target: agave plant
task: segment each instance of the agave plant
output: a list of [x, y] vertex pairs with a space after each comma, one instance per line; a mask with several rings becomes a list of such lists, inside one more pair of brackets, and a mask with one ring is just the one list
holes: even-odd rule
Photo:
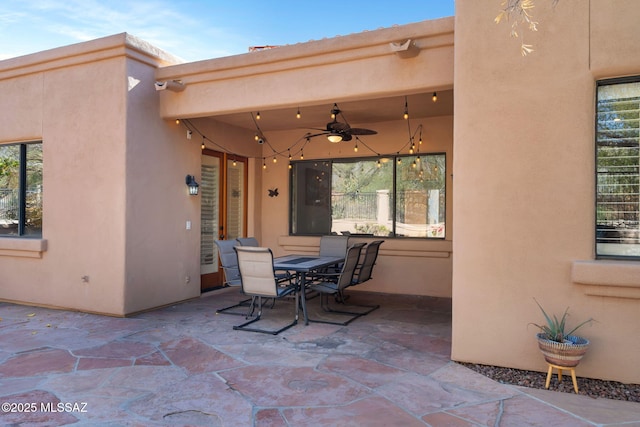
[[582, 326], [595, 320], [592, 317], [584, 321], [572, 329], [568, 332], [565, 332], [566, 323], [569, 307], [566, 308], [564, 313], [559, 320], [554, 314], [553, 317], [549, 316], [535, 298], [534, 300], [542, 312], [546, 320], [546, 325], [541, 325], [534, 323], [530, 323], [540, 329], [547, 339], [561, 343], [568, 341], [567, 337], [571, 335]]

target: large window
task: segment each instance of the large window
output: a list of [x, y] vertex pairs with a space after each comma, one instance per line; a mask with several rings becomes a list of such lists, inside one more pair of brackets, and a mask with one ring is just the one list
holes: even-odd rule
[[0, 236], [15, 236], [42, 237], [42, 144], [38, 142], [6, 145], [0, 145]]
[[293, 162], [291, 172], [291, 210], [290, 233], [296, 235], [324, 235], [334, 233], [341, 234], [400, 237], [445, 238], [445, 164], [445, 154], [427, 154], [423, 155], [358, 159], [318, 160]]
[[620, 79], [599, 82], [597, 88], [596, 138], [597, 168], [596, 209], [596, 254], [600, 257], [640, 257], [640, 234], [639, 225], [640, 213], [639, 146], [640, 136], [639, 132], [640, 110], [640, 77], [633, 79]]

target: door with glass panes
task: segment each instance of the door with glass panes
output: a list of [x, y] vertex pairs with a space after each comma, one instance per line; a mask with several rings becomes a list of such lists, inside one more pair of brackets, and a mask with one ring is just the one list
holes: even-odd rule
[[245, 236], [246, 225], [247, 173], [247, 159], [206, 149], [202, 153], [201, 180], [200, 186], [201, 202], [201, 248], [200, 252], [201, 276], [201, 291], [203, 292], [223, 286], [224, 282], [224, 274], [219, 262], [216, 240], [228, 240]]

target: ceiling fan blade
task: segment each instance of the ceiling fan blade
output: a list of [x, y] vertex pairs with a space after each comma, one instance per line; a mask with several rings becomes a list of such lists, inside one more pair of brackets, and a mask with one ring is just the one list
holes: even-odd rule
[[305, 135], [305, 138], [312, 138], [323, 135], [327, 135], [329, 133], [325, 132], [320, 132], [322, 133], [310, 134]]
[[350, 128], [347, 132], [352, 135], [372, 135], [377, 134], [377, 131], [372, 130], [363, 128]]

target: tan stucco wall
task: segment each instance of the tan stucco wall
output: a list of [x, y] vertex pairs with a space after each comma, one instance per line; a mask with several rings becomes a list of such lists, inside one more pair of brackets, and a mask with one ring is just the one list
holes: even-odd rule
[[[21, 91], [0, 99], [2, 111], [17, 111], [0, 129], [0, 141], [43, 140], [43, 237], [48, 243], [41, 259], [6, 256], [0, 256], [1, 298], [6, 299], [103, 312], [117, 313], [122, 311], [122, 285], [124, 274], [124, 188], [125, 166], [123, 141], [125, 133], [123, 114], [125, 110], [125, 93], [122, 89], [123, 58], [109, 57], [100, 61], [78, 66], [67, 63], [61, 67], [0, 80], [0, 86], [5, 93], [12, 93], [16, 87]], [[33, 69], [25, 64], [22, 72], [27, 73]], [[81, 277], [89, 275], [89, 283], [83, 283]], [[16, 104], [23, 106], [14, 110]]]
[[[381, 97], [391, 95], [418, 93], [427, 90], [451, 89], [453, 77], [453, 18], [443, 18], [368, 32], [292, 45], [281, 48], [160, 68], [155, 75], [158, 81], [181, 80], [187, 86], [183, 92], [164, 91], [161, 96], [161, 115], [166, 118], [198, 117], [239, 112], [264, 111], [273, 108], [293, 107]], [[412, 58], [401, 59], [391, 50], [390, 43], [403, 41], [410, 39], [420, 47], [420, 54]]]
[[[633, 18], [640, 15], [639, 2], [595, 0], [580, 2], [560, 1], [554, 9], [549, 2], [537, 1], [534, 15], [540, 23], [538, 33], [525, 32], [525, 42], [534, 45], [535, 52], [524, 58], [519, 53], [519, 39], [509, 38], [509, 25], [493, 23], [497, 10], [475, 0], [456, 1], [454, 143], [454, 192], [453, 329], [453, 359], [543, 371], [547, 368], [534, 340], [535, 329], [527, 324], [544, 321], [533, 299], [537, 299], [549, 311], [560, 314], [570, 305], [570, 325], [593, 316], [598, 322], [579, 331], [593, 343], [577, 370], [578, 375], [639, 383], [640, 373], [637, 368], [640, 341], [628, 338], [640, 336], [640, 314], [637, 296], [598, 283], [595, 287], [612, 296], [587, 295], [587, 286], [581, 284], [589, 265], [615, 279], [617, 272], [615, 263], [594, 261], [594, 103], [596, 78], [640, 74], [638, 32]], [[640, 287], [640, 278], [633, 283], [625, 283], [625, 287]], [[627, 262], [637, 270], [638, 262]]]
[[[0, 62], [0, 88], [9, 96], [0, 98], [0, 108], [7, 113], [1, 118], [0, 143], [43, 140], [43, 239], [0, 238], [0, 299], [117, 315], [122, 315], [199, 295], [198, 236], [185, 231], [185, 220], [199, 215], [198, 201], [187, 196], [184, 175], [199, 174], [200, 160], [199, 145], [185, 151], [181, 131], [159, 118], [158, 95], [153, 88], [153, 68], [172, 59], [125, 33], [93, 41]], [[187, 274], [196, 279], [185, 285]]]

